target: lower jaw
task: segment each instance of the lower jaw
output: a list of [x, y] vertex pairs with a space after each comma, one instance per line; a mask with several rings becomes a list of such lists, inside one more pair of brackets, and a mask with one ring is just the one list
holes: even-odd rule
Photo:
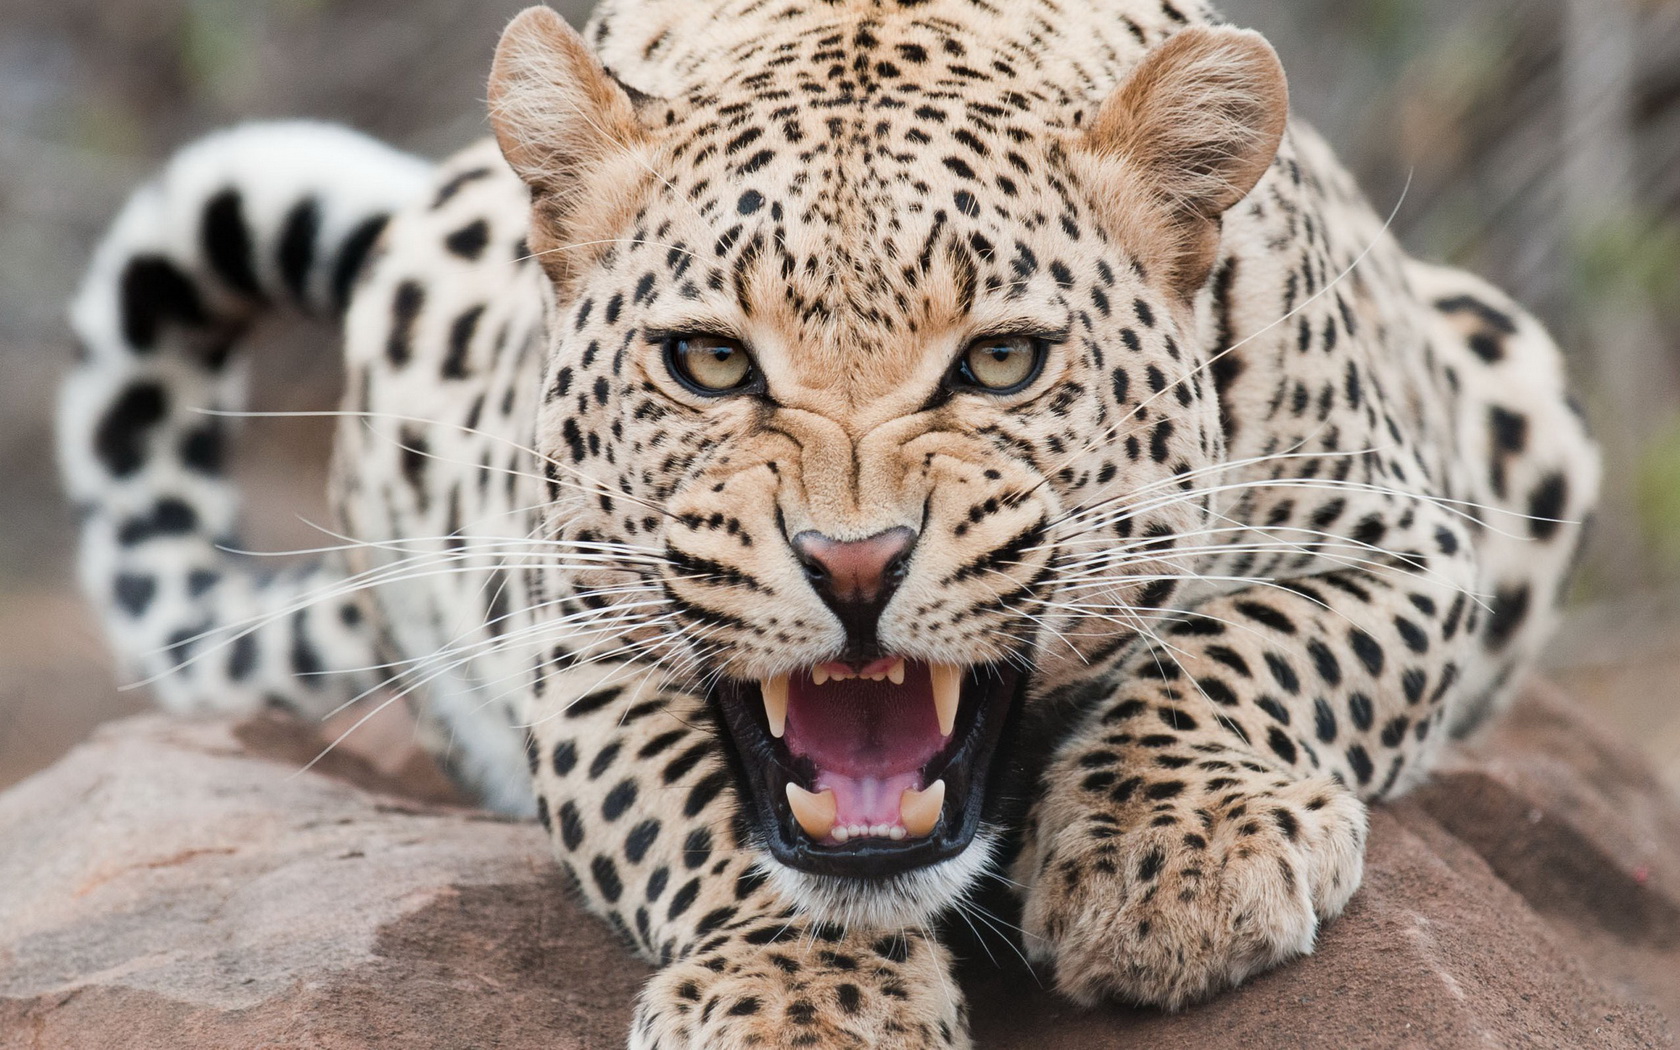
[[848, 928], [894, 930], [933, 923], [971, 892], [1002, 849], [1001, 835], [984, 823], [964, 850], [949, 858], [884, 878], [818, 874], [773, 860], [759, 866], [781, 898], [808, 915], [826, 917], [844, 916]]
[[[971, 867], [976, 857], [964, 857], [979, 834], [992, 792], [996, 752], [1005, 727], [1018, 710], [1024, 679], [1014, 668], [981, 664], [965, 672], [961, 715], [950, 752], [939, 759], [928, 777], [946, 780], [947, 804], [937, 827], [925, 837], [897, 840], [881, 837], [856, 838], [842, 844], [814, 842], [802, 832], [785, 802], [786, 786], [794, 777], [788, 755], [763, 727], [762, 702], [755, 684], [725, 681], [715, 690], [713, 700], [728, 731], [748, 831], [781, 867], [805, 877], [800, 896], [848, 895], [852, 887], [879, 896], [882, 882], [927, 888], [950, 880], [936, 876], [939, 870]], [[911, 891], [905, 901], [913, 913], [925, 910], [911, 901], [921, 893]], [[990, 849], [972, 852], [990, 856]], [[840, 913], [858, 913], [852, 907]]]

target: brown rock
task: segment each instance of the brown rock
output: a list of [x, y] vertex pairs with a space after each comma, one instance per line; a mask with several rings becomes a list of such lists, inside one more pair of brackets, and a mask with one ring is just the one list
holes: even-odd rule
[[1672, 1023], [1680, 1023], [1680, 803], [1637, 749], [1610, 737], [1553, 689], [1534, 686], [1508, 717], [1441, 769], [1433, 781], [1411, 796], [1432, 817], [1471, 848], [1600, 975], [1629, 997], [1656, 1005]]
[[[146, 717], [110, 726], [62, 762], [0, 797], [0, 1047], [608, 1048], [622, 1046], [633, 996], [647, 971], [573, 902], [536, 828], [397, 793], [440, 794], [436, 781], [398, 778], [352, 756], [294, 773], [319, 747], [303, 729], [269, 721], [237, 728]], [[1555, 695], [1534, 689], [1498, 731], [1452, 762], [1429, 788], [1374, 814], [1366, 884], [1310, 957], [1179, 1016], [1117, 1008], [1082, 1013], [1042, 991], [1020, 967], [999, 969], [973, 946], [964, 972], [979, 1046], [987, 1048], [1646, 1047], [1671, 1045], [1663, 1013], [1680, 1017], [1680, 810], [1631, 751], [1595, 733]]]

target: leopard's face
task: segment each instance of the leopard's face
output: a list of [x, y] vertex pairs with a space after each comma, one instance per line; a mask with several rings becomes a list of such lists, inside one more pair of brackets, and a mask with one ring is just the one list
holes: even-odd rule
[[1220, 450], [1219, 409], [1187, 298], [1166, 267], [1144, 259], [1149, 211], [1116, 223], [1111, 191], [1075, 128], [1024, 110], [843, 94], [815, 83], [796, 99], [745, 73], [692, 98], [641, 103], [635, 154], [570, 202], [567, 235], [536, 238], [559, 287], [538, 450], [550, 459], [550, 537], [621, 553], [620, 564], [566, 575], [586, 619], [609, 628], [578, 646], [635, 658], [710, 696], [736, 757], [746, 824], [795, 898], [879, 922], [927, 915], [984, 862], [1018, 714], [1054, 688], [1094, 674], [1147, 624], [1183, 572], [1172, 546], [1205, 524], [1206, 501], [1186, 494]]

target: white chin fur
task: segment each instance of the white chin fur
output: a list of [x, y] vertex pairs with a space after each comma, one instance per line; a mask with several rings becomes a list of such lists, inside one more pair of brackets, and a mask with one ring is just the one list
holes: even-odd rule
[[894, 930], [927, 924], [963, 897], [990, 865], [996, 846], [996, 834], [983, 828], [963, 852], [949, 859], [884, 880], [869, 880], [811, 874], [793, 869], [765, 855], [757, 865], [784, 898], [803, 914], [852, 928]]

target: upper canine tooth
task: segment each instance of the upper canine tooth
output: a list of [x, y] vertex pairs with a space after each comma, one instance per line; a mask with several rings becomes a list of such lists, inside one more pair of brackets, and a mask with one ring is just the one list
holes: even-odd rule
[[820, 664], [812, 667], [812, 676], [813, 684], [819, 686], [823, 685], [829, 680], [830, 676], [824, 666]]
[[941, 735], [949, 737], [953, 732], [959, 706], [963, 670], [956, 666], [938, 663], [930, 665], [932, 691]]
[[905, 678], [905, 662], [902, 658], [898, 658], [886, 672], [886, 676], [894, 685], [903, 685]]
[[790, 807], [796, 820], [807, 835], [816, 840], [826, 838], [834, 828], [837, 812], [837, 800], [833, 790], [825, 790], [819, 793], [813, 793], [789, 781], [786, 792]]
[[900, 808], [900, 820], [907, 833], [916, 837], [924, 837], [931, 833], [941, 816], [946, 793], [945, 783], [941, 778], [924, 790], [905, 789], [901, 795]]
[[787, 720], [789, 683], [786, 675], [778, 675], [773, 677], [761, 680], [761, 692], [771, 735], [778, 739], [783, 737]]

